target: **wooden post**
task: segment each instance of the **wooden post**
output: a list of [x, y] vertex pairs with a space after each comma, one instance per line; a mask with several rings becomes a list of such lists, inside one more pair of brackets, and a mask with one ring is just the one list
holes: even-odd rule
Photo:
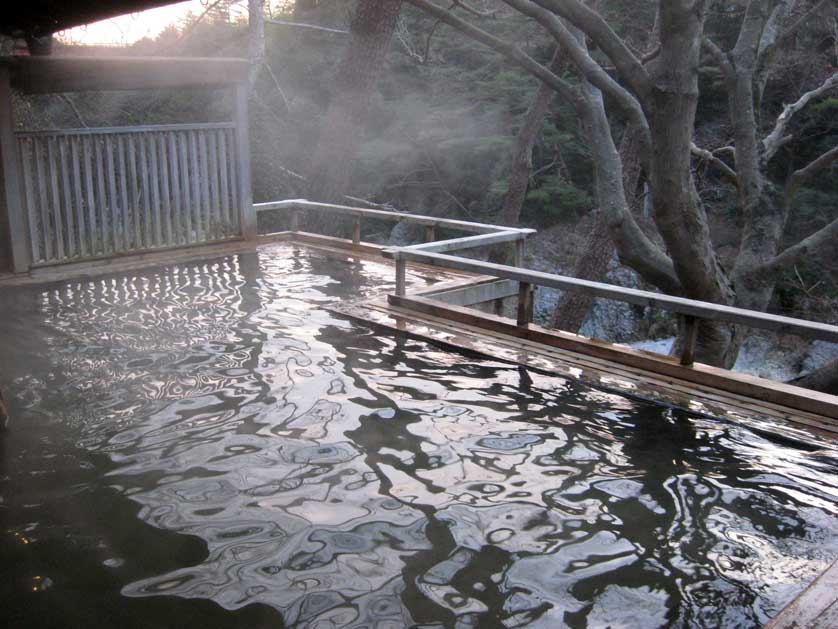
[[524, 239], [514, 240], [514, 266], [519, 267], [523, 267], [524, 249]]
[[396, 271], [396, 281], [395, 294], [398, 296], [404, 296], [406, 293], [406, 260], [397, 254], [395, 261]]
[[517, 325], [521, 327], [528, 327], [531, 318], [530, 303], [531, 284], [524, 282], [519, 282], [517, 309]]
[[240, 206], [241, 228], [242, 236], [246, 239], [254, 239], [257, 235], [257, 228], [256, 215], [253, 205], [252, 195], [248, 105], [248, 87], [247, 82], [238, 82], [234, 88], [234, 120], [236, 128], [236, 156], [239, 167], [239, 175], [238, 182], [239, 192], [238, 197]]
[[353, 230], [353, 245], [360, 245], [361, 231], [361, 217], [359, 216], [354, 219]]
[[435, 225], [427, 225], [425, 229], [425, 242], [433, 242], [436, 240], [435, 231]]
[[0, 219], [3, 225], [3, 234], [7, 240], [10, 257], [11, 269], [17, 273], [28, 272], [31, 261], [29, 236], [27, 230], [28, 223], [22, 198], [19, 155], [14, 129], [10, 76], [8, 67], [0, 67], [0, 179], [2, 179], [2, 205], [0, 205]]
[[300, 212], [296, 210], [292, 210], [291, 215], [290, 227], [290, 231], [295, 232], [299, 232], [300, 216]]
[[694, 361], [695, 346], [697, 337], [698, 327], [698, 319], [690, 315], [685, 315], [684, 320], [686, 336], [680, 359], [680, 364], [686, 366], [691, 366]]

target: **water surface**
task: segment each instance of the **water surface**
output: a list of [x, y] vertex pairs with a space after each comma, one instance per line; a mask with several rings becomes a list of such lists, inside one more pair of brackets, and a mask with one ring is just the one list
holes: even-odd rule
[[0, 440], [0, 604], [12, 627], [234, 627], [650, 627], [761, 626], [838, 556], [838, 467], [832, 451], [814, 452], [752, 433], [745, 428], [475, 356], [454, 353], [408, 337], [392, 336], [327, 312], [327, 303], [374, 293], [389, 285], [393, 273], [377, 263], [328, 258], [287, 244], [262, 251], [138, 273], [34, 288], [2, 289], [0, 385], [12, 400], [13, 426]]

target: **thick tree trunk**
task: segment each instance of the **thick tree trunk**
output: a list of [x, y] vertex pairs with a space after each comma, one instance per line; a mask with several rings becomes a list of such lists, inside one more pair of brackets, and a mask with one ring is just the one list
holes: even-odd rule
[[250, 65], [249, 80], [249, 90], [253, 90], [265, 60], [266, 50], [264, 23], [264, 0], [248, 0], [249, 28], [249, 47], [248, 56]]
[[[609, 264], [614, 254], [614, 246], [605, 215], [601, 210], [595, 210], [595, 222], [586, 240], [582, 254], [577, 261], [572, 275], [577, 278], [600, 282], [605, 278]], [[622, 167], [622, 177], [624, 194], [630, 211], [636, 214], [642, 202], [642, 196], [638, 192], [642, 172], [640, 156], [642, 130], [631, 125], [626, 131], [620, 145], [619, 154]], [[570, 332], [577, 333], [584, 322], [593, 304], [593, 299], [588, 293], [565, 291], [561, 296], [553, 314], [552, 326]]]
[[402, 0], [360, 0], [350, 24], [350, 42], [338, 68], [333, 95], [321, 126], [320, 136], [314, 152], [307, 193], [308, 199], [329, 202], [339, 202], [348, 191], [358, 149], [362, 139], [372, 94], [381, 70], [391, 37], [397, 22]]
[[[674, 0], [661, 4], [661, 53], [650, 65], [652, 88], [644, 107], [647, 112], [653, 147], [649, 180], [653, 195], [653, 207], [655, 222], [666, 244], [684, 293], [691, 298], [731, 305], [734, 300], [733, 289], [717, 258], [710, 237], [708, 221], [697, 192], [691, 170], [691, 147], [698, 96], [698, 68], [706, 1], [689, 2]], [[739, 350], [734, 327], [701, 321], [696, 344], [696, 361], [729, 367]]]
[[[517, 133], [513, 147], [508, 189], [501, 209], [496, 220], [499, 225], [515, 226], [519, 225], [522, 208], [526, 195], [532, 170], [532, 153], [534, 145], [540, 134], [544, 118], [556, 91], [541, 81], [534, 97], [523, 118], [521, 127]], [[508, 259], [509, 247], [496, 246], [489, 252], [489, 261], [495, 263], [505, 263]], [[554, 70], [558, 67], [558, 53], [555, 53], [550, 68]]]

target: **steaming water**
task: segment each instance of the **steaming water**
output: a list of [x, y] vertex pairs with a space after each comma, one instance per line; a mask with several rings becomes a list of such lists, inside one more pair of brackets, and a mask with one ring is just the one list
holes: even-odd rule
[[442, 350], [420, 341], [389, 336], [325, 312], [323, 305], [340, 297], [357, 297], [387, 284], [392, 274], [377, 264], [330, 259], [285, 245], [254, 254], [118, 277], [3, 291], [1, 384], [13, 402], [13, 425], [1, 438], [0, 605], [11, 626], [227, 627], [470, 627], [559, 627], [758, 626], [772, 616], [838, 555], [838, 469], [833, 452], [812, 452], [769, 440], [738, 427], [511, 366]]

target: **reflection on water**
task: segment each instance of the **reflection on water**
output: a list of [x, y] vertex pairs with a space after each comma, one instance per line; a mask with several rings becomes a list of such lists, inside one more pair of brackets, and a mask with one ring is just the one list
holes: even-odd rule
[[[55, 612], [70, 627], [95, 613], [90, 609], [140, 602], [138, 626], [187, 626], [199, 609], [211, 627], [258, 608], [265, 612], [247, 626], [358, 627], [758, 626], [770, 618], [838, 554], [838, 468], [833, 454], [802, 451], [731, 426], [511, 366], [443, 351], [420, 341], [386, 336], [327, 313], [322, 306], [342, 296], [357, 297], [385, 284], [391, 275], [376, 264], [332, 260], [284, 245], [265, 252], [130, 276], [67, 283], [43, 291], [17, 290], [4, 317], [1, 385], [14, 397], [15, 425], [2, 442], [2, 547], [14, 560], [3, 564], [4, 598], [14, 602], [22, 626], [41, 613], [37, 596], [81, 595]], [[180, 601], [185, 607], [154, 607], [161, 601]]]

